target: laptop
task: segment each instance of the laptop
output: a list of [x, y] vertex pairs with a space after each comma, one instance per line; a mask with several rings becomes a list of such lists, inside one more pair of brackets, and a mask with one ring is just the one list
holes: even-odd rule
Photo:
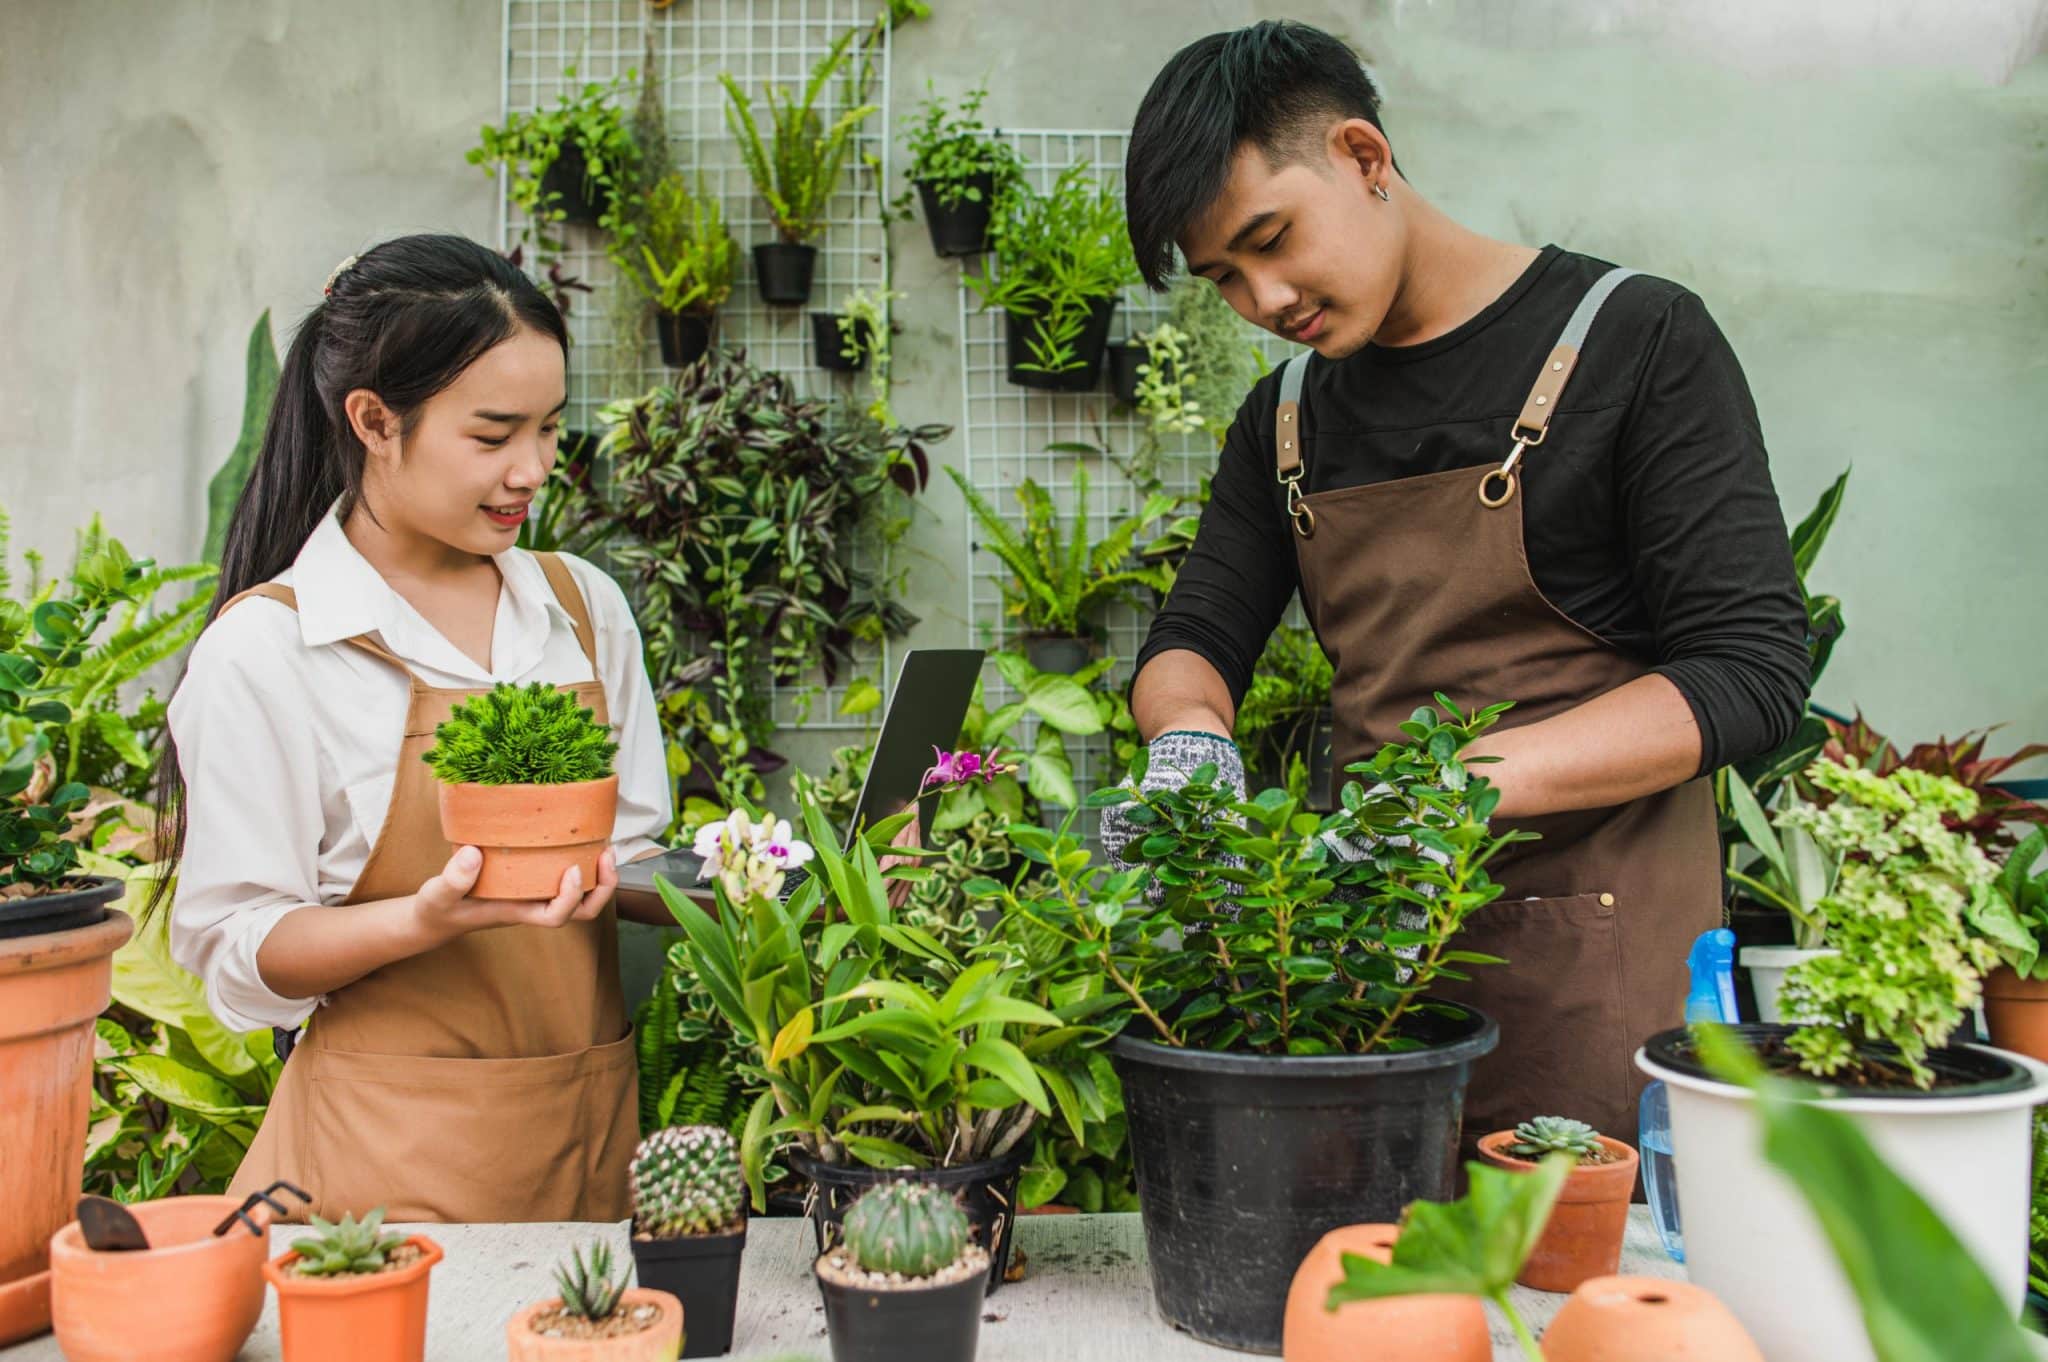
[[[850, 852], [860, 830], [904, 811], [920, 794], [922, 776], [932, 766], [934, 749], [950, 750], [958, 739], [985, 658], [984, 649], [915, 649], [906, 654], [887, 704], [874, 751], [842, 849]], [[658, 874], [689, 895], [709, 897], [710, 885], [699, 881], [703, 861], [687, 846], [619, 866], [618, 900], [657, 908], [661, 903], [654, 881]], [[787, 874], [781, 895], [785, 900], [810, 876], [806, 867]]]

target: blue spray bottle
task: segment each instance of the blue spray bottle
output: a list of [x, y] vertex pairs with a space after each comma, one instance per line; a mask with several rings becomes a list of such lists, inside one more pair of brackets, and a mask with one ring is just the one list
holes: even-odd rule
[[[1644, 1088], [1639, 1107], [1642, 1172], [1651, 1214], [1669, 1256], [1683, 1263], [1684, 1257], [1671, 1139], [1668, 1095], [1664, 1082], [1653, 1080]], [[1683, 1014], [1688, 1025], [1702, 1020], [1731, 1023], [1738, 1019], [1733, 987], [1734, 933], [1725, 927], [1702, 933], [1688, 954], [1690, 983]]]

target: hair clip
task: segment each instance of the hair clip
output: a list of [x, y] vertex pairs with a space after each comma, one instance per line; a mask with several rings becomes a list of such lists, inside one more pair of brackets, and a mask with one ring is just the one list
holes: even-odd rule
[[336, 266], [327, 278], [323, 288], [323, 296], [331, 296], [336, 283], [340, 276], [354, 266], [360, 258], [356, 255], [352, 254]]

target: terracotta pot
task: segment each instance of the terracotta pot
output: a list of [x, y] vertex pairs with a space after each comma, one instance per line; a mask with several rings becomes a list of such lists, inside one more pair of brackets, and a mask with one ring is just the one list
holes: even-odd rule
[[572, 864], [582, 867], [585, 889], [597, 884], [597, 860], [610, 841], [616, 817], [618, 781], [616, 773], [600, 780], [553, 785], [441, 784], [438, 794], [443, 835], [455, 846], [473, 845], [483, 853], [483, 865], [471, 894], [482, 898], [551, 899], [558, 893], [563, 875]]
[[431, 1269], [444, 1257], [441, 1248], [425, 1236], [415, 1235], [404, 1241], [421, 1249], [425, 1256], [400, 1271], [318, 1278], [293, 1276], [288, 1272], [301, 1256], [294, 1251], [263, 1263], [263, 1274], [277, 1290], [283, 1362], [423, 1362]]
[[[1625, 1143], [1603, 1135], [1598, 1138], [1614, 1159], [1604, 1163], [1578, 1165], [1569, 1176], [1540, 1238], [1517, 1279], [1521, 1285], [1552, 1292], [1570, 1292], [1590, 1278], [1613, 1275], [1618, 1269], [1630, 1202], [1640, 1164], [1637, 1151]], [[1516, 1136], [1512, 1130], [1495, 1132], [1482, 1138], [1477, 1146], [1480, 1157], [1493, 1166], [1517, 1172], [1534, 1171], [1535, 1163], [1504, 1152]]]
[[[254, 1235], [239, 1221], [220, 1237], [210, 1231], [241, 1204], [241, 1198], [193, 1195], [131, 1205], [151, 1247], [140, 1251], [98, 1252], [88, 1247], [76, 1220], [59, 1230], [51, 1242], [53, 1320], [57, 1341], [69, 1362], [125, 1362], [144, 1354], [154, 1362], [231, 1362], [247, 1339], [261, 1312], [265, 1289], [262, 1268], [268, 1253], [268, 1235]], [[147, 1326], [138, 1327], [136, 1303], [147, 1302]]]
[[1388, 1263], [1400, 1228], [1390, 1224], [1359, 1224], [1330, 1231], [1310, 1250], [1295, 1274], [1285, 1305], [1282, 1352], [1285, 1362], [1352, 1362], [1369, 1357], [1375, 1362], [1491, 1362], [1493, 1354], [1487, 1321], [1478, 1297], [1451, 1295], [1417, 1295], [1348, 1303], [1331, 1312], [1324, 1305], [1329, 1289], [1344, 1278], [1341, 1257], [1346, 1252]]
[[1712, 1293], [1687, 1282], [1635, 1276], [1599, 1276], [1581, 1284], [1561, 1308], [1540, 1342], [1547, 1362], [1763, 1362], [1763, 1356], [1736, 1319]]
[[1983, 986], [1983, 1004], [1992, 1044], [2002, 1049], [2019, 1053], [2048, 1064], [2048, 981], [2021, 979], [2011, 967], [2002, 966], [1986, 976]]
[[655, 1325], [635, 1333], [606, 1338], [578, 1339], [550, 1337], [534, 1333], [530, 1322], [537, 1316], [560, 1305], [560, 1297], [528, 1305], [513, 1316], [506, 1328], [509, 1362], [675, 1362], [682, 1344], [685, 1314], [677, 1297], [665, 1291], [631, 1287], [622, 1294], [620, 1309], [652, 1304], [662, 1311]]
[[[98, 921], [72, 930], [0, 939], [0, 1095], [0, 1227], [0, 1345], [30, 1336], [50, 1327], [48, 1248], [52, 1233], [72, 1219], [80, 1191], [89, 1111], [95, 1019], [110, 1001], [111, 955], [130, 938], [134, 926], [126, 914], [114, 909]], [[108, 902], [120, 895], [117, 881], [105, 896]]]

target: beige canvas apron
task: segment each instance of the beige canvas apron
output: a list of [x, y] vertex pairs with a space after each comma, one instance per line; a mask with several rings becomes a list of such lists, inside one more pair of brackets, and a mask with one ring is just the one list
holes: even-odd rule
[[[1506, 461], [1305, 495], [1302, 491], [1303, 379], [1309, 353], [1288, 362], [1276, 417], [1276, 460], [1294, 528], [1303, 605], [1332, 663], [1338, 769], [1402, 738], [1397, 726], [1440, 691], [1468, 710], [1499, 701], [1515, 702], [1499, 724], [1505, 729], [1546, 719], [1646, 674], [1648, 668], [1567, 618], [1540, 593], [1527, 566], [1518, 478], [1546, 475], [1540, 453], [1559, 399], [1602, 302], [1631, 271], [1614, 271], [1595, 284], [1572, 318], [1508, 434], [1514, 445]], [[1647, 1036], [1682, 1022], [1687, 953], [1697, 934], [1721, 924], [1719, 847], [1710, 785], [1698, 779], [1619, 807], [1533, 818], [1519, 824], [1542, 839], [1509, 847], [1490, 868], [1507, 893], [1472, 917], [1459, 946], [1506, 958], [1507, 965], [1471, 967], [1471, 980], [1435, 990], [1483, 1009], [1499, 1022], [1502, 1042], [1474, 1071], [1466, 1102], [1465, 1141], [1543, 1113], [1581, 1119], [1634, 1144], [1640, 1080], [1630, 1056]]]
[[[391, 963], [328, 995], [288, 1060], [259, 1132], [228, 1190], [239, 1197], [283, 1176], [314, 1194], [311, 1210], [328, 1218], [383, 1206], [393, 1222], [615, 1221], [628, 1215], [628, 1175], [637, 1136], [636, 1064], [619, 981], [615, 911], [609, 905], [597, 919], [552, 928], [516, 925], [471, 932], [433, 950]], [[365, 634], [346, 641], [408, 675], [411, 701], [382, 832], [345, 904], [412, 894], [442, 869], [453, 850], [440, 831], [435, 776], [422, 757], [455, 703], [488, 690], [428, 687], [382, 644]], [[565, 565], [552, 554], [536, 554], [556, 597], [573, 618], [580, 645], [597, 675], [594, 631], [585, 601]], [[604, 687], [595, 680], [566, 688], [608, 724]], [[297, 609], [291, 589], [267, 582], [237, 596], [262, 595]]]

